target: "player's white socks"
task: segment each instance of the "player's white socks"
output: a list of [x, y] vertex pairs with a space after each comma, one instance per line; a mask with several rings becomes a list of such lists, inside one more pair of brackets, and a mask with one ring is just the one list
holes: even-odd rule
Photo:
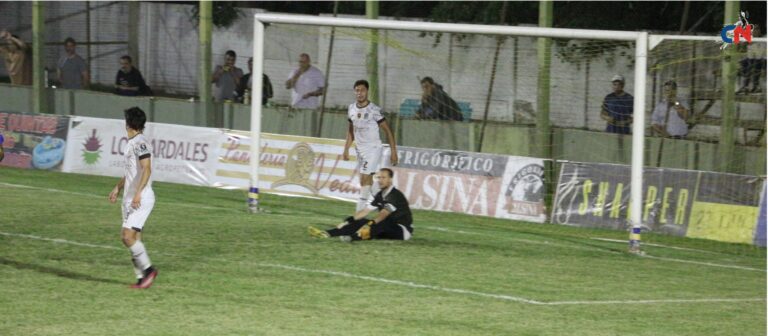
[[143, 271], [151, 266], [150, 260], [143, 244], [141, 241], [137, 240], [129, 249], [131, 252], [136, 267], [137, 267]]
[[370, 195], [370, 201], [372, 201], [374, 197], [381, 189], [379, 184], [377, 180], [375, 178], [371, 187]]
[[366, 208], [370, 201], [369, 199], [371, 195], [371, 186], [362, 186], [361, 189], [360, 197], [357, 203], [356, 209], [356, 213]]
[[137, 279], [142, 279], [144, 275], [142, 270], [136, 266], [136, 263], [134, 258], [134, 266], [133, 268]]

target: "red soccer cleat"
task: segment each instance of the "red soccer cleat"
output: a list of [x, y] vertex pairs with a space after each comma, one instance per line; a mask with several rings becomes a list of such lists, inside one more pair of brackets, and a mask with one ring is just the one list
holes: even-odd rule
[[150, 272], [146, 274], [144, 278], [137, 284], [130, 286], [130, 288], [139, 289], [146, 289], [150, 287], [153, 283], [154, 280], [157, 276], [158, 272], [157, 270], [153, 268]]

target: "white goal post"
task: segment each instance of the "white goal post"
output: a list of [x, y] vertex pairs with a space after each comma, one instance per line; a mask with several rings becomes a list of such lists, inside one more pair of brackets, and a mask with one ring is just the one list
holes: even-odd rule
[[[254, 33], [252, 78], [261, 78], [263, 73], [264, 47], [264, 23], [271, 23], [321, 26], [430, 32], [483, 34], [488, 35], [509, 35], [542, 38], [592, 39], [635, 42], [634, 85], [634, 111], [645, 116], [645, 101], [648, 43], [648, 33], [619, 31], [526, 27], [440, 23], [342, 18], [279, 14], [259, 13], [254, 15]], [[631, 197], [631, 218], [630, 251], [639, 253], [639, 244], [642, 213], [643, 158], [644, 148], [645, 118], [634, 118], [632, 134]], [[252, 139], [250, 167], [250, 187], [249, 202], [252, 212], [258, 211], [258, 195], [260, 144], [262, 104], [261, 94], [253, 94], [251, 104], [251, 133]], [[262, 80], [253, 80], [253, 92], [262, 92]]]

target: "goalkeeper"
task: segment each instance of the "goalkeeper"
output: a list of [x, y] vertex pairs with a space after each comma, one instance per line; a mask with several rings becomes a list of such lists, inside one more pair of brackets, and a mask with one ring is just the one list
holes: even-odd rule
[[[311, 226], [308, 228], [311, 236], [321, 238], [339, 237], [344, 241], [379, 239], [410, 240], [413, 232], [412, 223], [412, 216], [407, 199], [402, 193], [392, 185], [393, 171], [388, 168], [382, 168], [376, 176], [382, 190], [375, 195], [370, 205], [359, 211], [353, 216], [348, 217], [345, 221], [335, 228], [325, 231]], [[367, 214], [378, 208], [379, 213], [372, 219], [366, 219]]]

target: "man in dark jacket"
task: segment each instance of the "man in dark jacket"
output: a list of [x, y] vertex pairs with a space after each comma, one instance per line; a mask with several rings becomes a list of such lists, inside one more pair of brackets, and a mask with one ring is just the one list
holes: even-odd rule
[[421, 105], [416, 114], [419, 119], [429, 119], [452, 120], [463, 121], [463, 116], [457, 103], [443, 90], [442, 86], [438, 84], [430, 77], [426, 77], [421, 80], [422, 94]]
[[[252, 74], [252, 69], [253, 59], [252, 57], [247, 61], [248, 69], [249, 73], [245, 75], [241, 78], [240, 83], [237, 88], [237, 92], [240, 102], [245, 103], [244, 99], [246, 89], [250, 92], [251, 97], [253, 96], [252, 89], [252, 82], [251, 78]], [[273, 88], [270, 80], [268, 76], [263, 72], [262, 81], [262, 105], [267, 105], [268, 99], [273, 98]]]
[[132, 65], [132, 57], [125, 55], [120, 58], [120, 63], [121, 67], [118, 71], [116, 75], [115, 85], [116, 89], [115, 93], [119, 95], [128, 96], [151, 95], [143, 77], [140, 71]]

